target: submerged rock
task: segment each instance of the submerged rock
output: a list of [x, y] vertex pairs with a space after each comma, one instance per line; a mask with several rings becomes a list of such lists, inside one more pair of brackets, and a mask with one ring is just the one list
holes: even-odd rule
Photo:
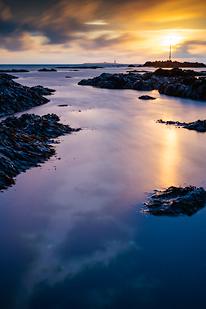
[[79, 131], [81, 129], [74, 129], [69, 126], [59, 123], [59, 117], [55, 114], [48, 114], [41, 117], [34, 114], [23, 114], [18, 118], [14, 116], [6, 118], [4, 121], [0, 122], [0, 189], [4, 189], [15, 183], [13, 178], [23, 171], [38, 164], [38, 163], [43, 162], [51, 157], [55, 152], [51, 145], [51, 138], [55, 138], [61, 135], [68, 133]]
[[27, 87], [13, 81], [14, 76], [6, 74], [0, 74], [0, 117], [3, 116], [26, 110], [35, 106], [41, 105], [50, 101], [42, 95], [48, 95], [55, 91], [55, 90], [43, 87], [39, 85], [34, 87]]
[[148, 212], [156, 216], [167, 216], [176, 217], [182, 215], [192, 216], [194, 214], [199, 210], [205, 207], [206, 199], [206, 191], [202, 187], [196, 188], [195, 186], [183, 187], [176, 187], [172, 186], [165, 190], [166, 191], [161, 191], [155, 190], [155, 194], [149, 198], [149, 202], [145, 203], [146, 209], [143, 210], [143, 212]]
[[146, 90], [158, 90], [160, 94], [165, 94], [171, 96], [186, 98], [190, 98], [196, 100], [206, 100], [206, 79], [201, 75], [205, 75], [204, 72], [196, 72], [192, 70], [183, 70], [178, 68], [174, 68], [171, 70], [157, 69], [154, 73], [148, 72], [141, 74], [137, 72], [130, 72], [126, 74], [121, 73], [119, 74], [114, 74], [104, 73], [99, 76], [89, 79], [83, 79], [77, 84], [82, 85], [88, 85], [100, 88], [117, 89], [123, 89]]
[[164, 121], [161, 119], [157, 120], [158, 123], [162, 123], [168, 125], [174, 125], [178, 127], [182, 127], [187, 129], [190, 130], [194, 130], [198, 132], [206, 132], [206, 120], [198, 120], [194, 122], [186, 123], [184, 122], [182, 123], [178, 121]]

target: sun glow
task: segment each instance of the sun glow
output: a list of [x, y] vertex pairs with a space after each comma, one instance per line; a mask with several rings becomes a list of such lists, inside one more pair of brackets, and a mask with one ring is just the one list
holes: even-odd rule
[[171, 34], [171, 35], [161, 37], [161, 46], [169, 47], [171, 43], [172, 46], [179, 44], [183, 39], [184, 38], [180, 36], [175, 34]]

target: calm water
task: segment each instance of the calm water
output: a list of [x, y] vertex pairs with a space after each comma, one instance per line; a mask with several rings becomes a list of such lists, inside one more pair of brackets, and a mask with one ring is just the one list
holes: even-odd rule
[[[191, 217], [170, 218], [166, 217], [156, 217], [140, 213], [143, 203], [154, 189], [162, 189], [172, 185], [188, 185], [203, 186], [206, 190], [206, 135], [156, 123], [157, 119], [185, 121], [192, 121], [206, 118], [206, 103], [160, 95], [157, 91], [149, 92], [142, 92], [130, 90], [108, 90], [76, 85], [80, 79], [98, 75], [103, 72], [125, 72], [128, 68], [104, 68], [106, 69], [72, 71], [60, 70], [56, 72], [38, 72], [35, 68], [29, 73], [18, 73], [20, 83], [31, 86], [39, 84], [57, 89], [48, 104], [28, 111], [41, 115], [53, 112], [59, 115], [63, 123], [84, 129], [74, 134], [58, 138], [59, 144], [55, 144], [56, 156], [40, 166], [19, 175], [16, 179], [16, 185], [0, 194], [0, 272], [0, 308], [56, 308], [96, 308], [137, 308], [144, 309], [205, 308], [206, 298], [206, 208]], [[144, 101], [137, 99], [142, 93], [156, 97], [156, 101]], [[68, 104], [68, 107], [58, 107], [59, 104]]]

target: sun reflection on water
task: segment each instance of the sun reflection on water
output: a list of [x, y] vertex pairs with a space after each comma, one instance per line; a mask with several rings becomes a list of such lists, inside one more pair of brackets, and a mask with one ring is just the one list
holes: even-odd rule
[[177, 169], [178, 169], [179, 154], [178, 149], [178, 145], [177, 132], [175, 128], [167, 128], [164, 132], [162, 153], [160, 165], [161, 165], [161, 174], [160, 172], [161, 178], [161, 183], [162, 187], [167, 187], [173, 185], [177, 185], [178, 173]]

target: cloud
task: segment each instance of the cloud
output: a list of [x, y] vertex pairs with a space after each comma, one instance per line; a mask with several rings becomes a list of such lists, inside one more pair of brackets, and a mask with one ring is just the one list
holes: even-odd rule
[[194, 40], [189, 40], [182, 42], [184, 43], [178, 44], [175, 48], [175, 55], [176, 57], [184, 55], [184, 57], [188, 57], [195, 56], [205, 55], [206, 51], [206, 41], [201, 40], [197, 40], [193, 39]]
[[0, 20], [5, 21], [11, 18], [12, 16], [10, 10], [11, 9], [0, 0]]
[[[57, 45], [60, 50], [68, 49], [71, 51], [76, 50], [75, 54], [79, 54], [84, 51], [96, 53], [108, 49], [113, 49], [117, 53], [128, 53], [135, 52], [135, 50], [144, 51], [148, 54], [149, 50], [154, 54], [161, 52], [153, 42], [157, 38], [153, 36], [154, 31], [172, 29], [195, 29], [197, 30], [206, 28], [206, 1], [200, 0], [198, 3], [194, 0], [185, 1], [167, 0], [72, 0], [0, 0], [0, 29], [1, 47], [11, 51], [29, 50], [34, 49], [38, 52], [47, 45], [47, 47]], [[182, 51], [187, 50], [189, 55], [192, 50], [188, 49], [186, 44], [179, 46], [179, 55], [182, 47]], [[43, 38], [37, 42], [36, 36]], [[188, 41], [190, 37], [185, 37], [184, 40]], [[190, 43], [188, 46], [195, 46]], [[198, 46], [202, 46], [200, 41]]]

